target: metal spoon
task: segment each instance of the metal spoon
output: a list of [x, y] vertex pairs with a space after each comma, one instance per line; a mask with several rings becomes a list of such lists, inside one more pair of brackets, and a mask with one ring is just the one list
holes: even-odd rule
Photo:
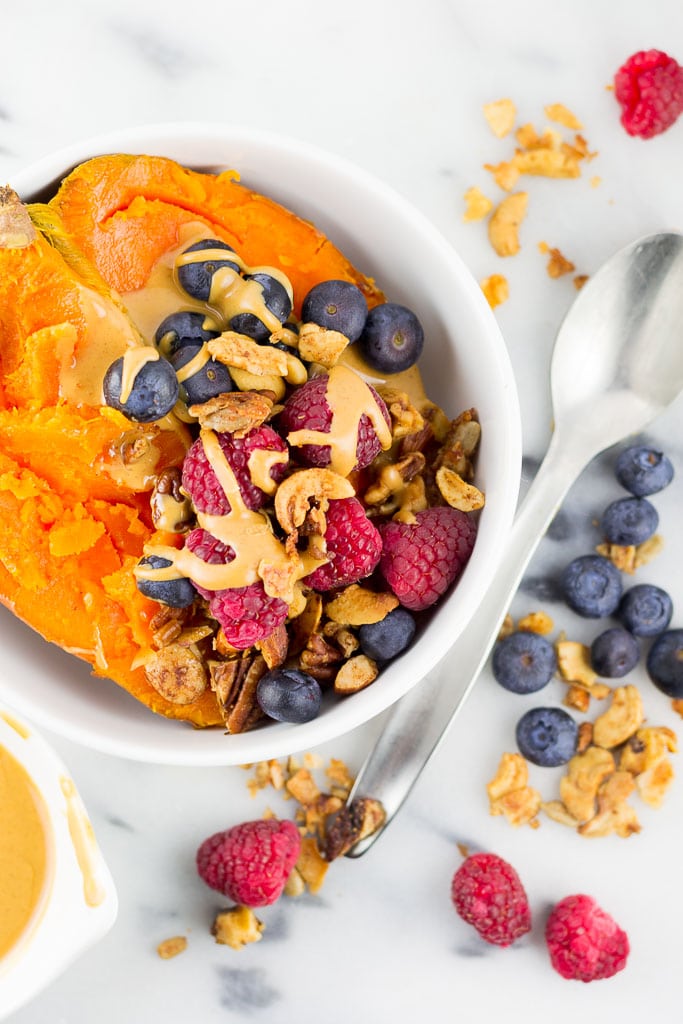
[[369, 849], [397, 813], [461, 707], [488, 656], [522, 576], [538, 544], [572, 483], [593, 457], [625, 437], [641, 430], [677, 398], [683, 389], [683, 234], [661, 233], [642, 238], [616, 253], [583, 287], [561, 325], [555, 343], [551, 368], [554, 429], [549, 448], [514, 522], [504, 557], [485, 597], [469, 625], [437, 667], [392, 708], [377, 742], [365, 761], [348, 799], [347, 806], [364, 796], [382, 802], [386, 816], [382, 827], [350, 848], [346, 856], [358, 857]]

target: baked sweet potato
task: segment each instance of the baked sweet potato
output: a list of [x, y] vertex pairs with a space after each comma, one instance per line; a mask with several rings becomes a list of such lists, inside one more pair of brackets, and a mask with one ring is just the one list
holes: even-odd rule
[[316, 228], [270, 200], [239, 185], [232, 172], [216, 176], [188, 171], [166, 158], [116, 155], [93, 158], [70, 173], [49, 205], [26, 208], [10, 189], [0, 190], [0, 602], [49, 640], [90, 663], [95, 675], [114, 680], [155, 712], [202, 726], [225, 723], [225, 713], [210, 686], [188, 704], [166, 699], [147, 679], [143, 663], [154, 647], [152, 622], [160, 607], [139, 592], [132, 572], [150, 539], [177, 546], [178, 538], [155, 531], [149, 504], [151, 483], [162, 470], [180, 464], [190, 440], [186, 427], [172, 415], [155, 425], [136, 424], [102, 402], [102, 376], [108, 364], [127, 349], [145, 342], [126, 310], [126, 296], [142, 293], [159, 259], [179, 245], [184, 225], [201, 224], [239, 250], [246, 262], [282, 268], [293, 284], [296, 312], [309, 287], [326, 278], [347, 278], [360, 286], [372, 306], [382, 295]]

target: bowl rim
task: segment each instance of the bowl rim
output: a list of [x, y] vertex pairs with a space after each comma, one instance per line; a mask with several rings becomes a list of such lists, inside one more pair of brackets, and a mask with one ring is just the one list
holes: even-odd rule
[[[349, 186], [375, 199], [383, 208], [395, 211], [409, 230], [417, 232], [453, 274], [495, 356], [490, 369], [499, 376], [497, 416], [503, 424], [501, 456], [498, 461], [498, 504], [487, 515], [495, 521], [494, 542], [472, 553], [480, 564], [477, 583], [472, 585], [469, 608], [459, 607], [458, 635], [462, 632], [481, 600], [501, 554], [516, 509], [521, 470], [522, 439], [521, 418], [515, 378], [504, 338], [482, 291], [455, 248], [428, 217], [390, 185], [348, 159], [309, 142], [297, 138], [237, 124], [194, 121], [168, 121], [117, 129], [77, 140], [22, 167], [11, 175], [11, 185], [24, 198], [57, 183], [71, 168], [93, 156], [115, 152], [165, 154], [163, 149], [197, 144], [219, 147], [242, 144], [254, 151], [275, 152], [286, 158], [301, 159], [332, 177], [342, 177]], [[238, 764], [282, 756], [321, 745], [369, 722], [399, 699], [444, 658], [453, 642], [443, 629], [437, 641], [408, 666], [417, 674], [414, 681], [407, 670], [400, 685], [395, 679], [390, 693], [375, 684], [334, 705], [333, 710], [305, 724], [267, 723], [267, 727], [225, 737], [220, 727], [210, 730], [187, 730], [187, 723], [171, 722], [134, 702], [148, 721], [168, 727], [168, 735], [150, 744], [150, 737], [139, 738], [131, 732], [93, 730], [92, 724], [81, 724], [12, 690], [0, 674], [0, 696], [36, 724], [81, 745], [103, 753], [149, 763], [205, 767]], [[403, 665], [409, 661], [410, 650], [400, 657]], [[180, 161], [191, 167], [193, 161]], [[202, 746], [197, 740], [210, 740]], [[230, 167], [223, 159], [218, 164]]]

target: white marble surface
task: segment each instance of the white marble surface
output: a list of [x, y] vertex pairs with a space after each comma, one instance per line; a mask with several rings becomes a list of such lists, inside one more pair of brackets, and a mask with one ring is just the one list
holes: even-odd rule
[[[145, 122], [196, 119], [236, 122], [293, 134], [350, 158], [390, 182], [435, 221], [479, 279], [495, 271], [508, 274], [512, 297], [497, 312], [515, 367], [522, 406], [525, 454], [541, 458], [551, 429], [546, 376], [554, 333], [575, 292], [570, 278], [550, 280], [536, 245], [541, 240], [558, 247], [588, 275], [618, 246], [660, 228], [683, 230], [680, 169], [683, 158], [683, 122], [647, 144], [624, 134], [608, 83], [621, 61], [636, 49], [667, 46], [683, 62], [683, 9], [677, 0], [549, 3], [444, 0], [320, 3], [313, 0], [183, 4], [177, 0], [35, 1], [3, 5], [3, 58], [0, 64], [0, 180], [34, 157], [94, 132]], [[217, 901], [194, 877], [193, 854], [203, 836], [279, 805], [274, 794], [249, 798], [243, 769], [176, 769], [119, 761], [50, 737], [76, 777], [119, 889], [121, 913], [110, 935], [14, 1018], [17, 1024], [119, 1024], [256, 1021], [270, 1024], [357, 1021], [471, 1020], [556, 1021], [614, 1019], [633, 1024], [655, 1011], [672, 1020], [680, 1006], [680, 850], [683, 843], [683, 770], [658, 812], [638, 804], [643, 830], [632, 838], [588, 840], [546, 820], [536, 832], [489, 817], [484, 788], [503, 749], [513, 749], [515, 721], [534, 699], [505, 694], [486, 671], [401, 815], [367, 857], [334, 863], [322, 893], [264, 909], [265, 940], [238, 953], [214, 943], [207, 929]], [[493, 138], [480, 112], [483, 102], [511, 95], [523, 120], [544, 127], [543, 105], [561, 100], [581, 117], [590, 147], [599, 153], [578, 181], [529, 180], [530, 210], [522, 231], [523, 252], [505, 263], [492, 254], [482, 225], [462, 222], [462, 193], [474, 183], [493, 193], [482, 165], [508, 156], [511, 143]], [[485, 946], [454, 913], [449, 902], [450, 877], [460, 860], [456, 840], [496, 851], [514, 863], [527, 887], [535, 917], [534, 933], [508, 951]], [[627, 969], [615, 979], [587, 986], [562, 980], [550, 968], [541, 936], [547, 905], [572, 892], [592, 893], [628, 931], [633, 949]], [[571, 490], [560, 526], [541, 545], [529, 575], [542, 580], [597, 541], [591, 518], [618, 492], [603, 459]], [[674, 624], [683, 625], [679, 513], [683, 492], [683, 406], [678, 405], [651, 430], [675, 461], [678, 479], [657, 501], [668, 551], [638, 578], [669, 587], [677, 603]], [[375, 722], [319, 751], [358, 766], [380, 723]], [[667, 701], [637, 669], [650, 724], [681, 725]], [[172, 934], [188, 934], [189, 949], [171, 962], [158, 959], [156, 943]], [[592, 629], [559, 605], [551, 607], [558, 627], [588, 639]], [[556, 778], [538, 769], [531, 780], [552, 797]], [[520, 594], [514, 611], [538, 607], [536, 595]], [[543, 702], [561, 700], [561, 683], [552, 682]]]

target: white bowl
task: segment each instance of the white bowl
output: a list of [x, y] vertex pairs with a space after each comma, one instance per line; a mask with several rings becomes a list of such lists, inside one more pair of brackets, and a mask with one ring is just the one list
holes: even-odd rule
[[16, 942], [0, 961], [0, 1019], [4, 1019], [34, 996], [88, 948], [105, 935], [116, 919], [118, 902], [114, 884], [97, 844], [83, 804], [66, 767], [44, 740], [9, 708], [0, 706], [0, 744], [23, 769], [31, 781], [43, 821], [47, 866], [44, 885], [34, 913]]
[[480, 288], [456, 252], [434, 226], [395, 191], [357, 167], [305, 143], [237, 127], [200, 124], [165, 124], [122, 131], [81, 142], [46, 158], [15, 175], [11, 183], [24, 200], [49, 193], [74, 166], [92, 156], [109, 152], [162, 154], [190, 167], [207, 170], [238, 169], [243, 183], [278, 200], [321, 228], [360, 269], [374, 278], [388, 297], [414, 309], [423, 323], [427, 340], [420, 364], [428, 394], [452, 416], [474, 405], [482, 424], [482, 438], [477, 465], [477, 481], [487, 498], [473, 555], [454, 591], [436, 609], [427, 631], [368, 688], [348, 698], [327, 702], [318, 718], [304, 725], [272, 724], [247, 733], [226, 736], [221, 729], [201, 730], [154, 715], [116, 685], [90, 677], [88, 666], [48, 644], [0, 608], [0, 636], [3, 648], [0, 694], [37, 723], [82, 744], [109, 753], [156, 763], [199, 765], [237, 764], [279, 756], [326, 742], [371, 719], [401, 697], [439, 661], [466, 626], [491, 581], [504, 548], [517, 501], [521, 454], [519, 409], [514, 378], [504, 341]]

